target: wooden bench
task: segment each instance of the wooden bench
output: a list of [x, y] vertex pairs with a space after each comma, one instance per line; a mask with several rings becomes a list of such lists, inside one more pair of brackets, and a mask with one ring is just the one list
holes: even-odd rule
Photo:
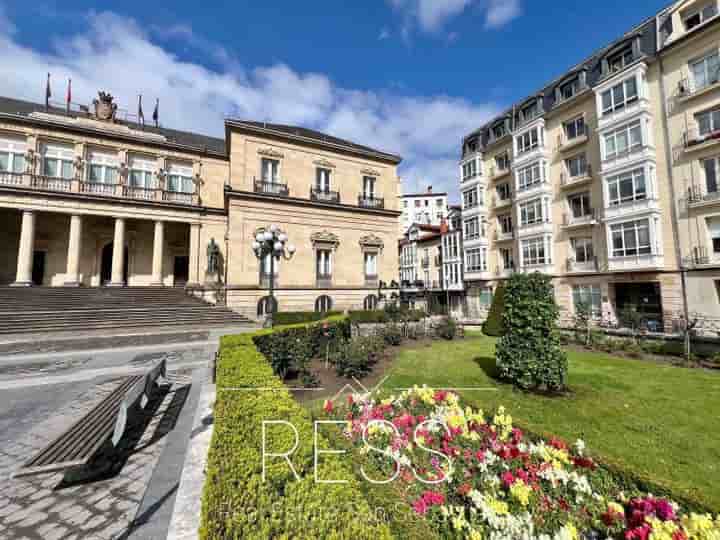
[[59, 471], [88, 465], [97, 452], [110, 440], [113, 446], [117, 446], [127, 427], [129, 415], [145, 408], [158, 377], [166, 375], [166, 363], [164, 359], [155, 364], [143, 374], [129, 376], [123, 379], [114, 390], [91, 410], [13, 473], [13, 477], [19, 477]]

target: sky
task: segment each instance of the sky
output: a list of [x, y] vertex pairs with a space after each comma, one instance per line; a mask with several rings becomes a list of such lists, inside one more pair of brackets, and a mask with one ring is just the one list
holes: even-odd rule
[[36, 0], [32, 2], [0, 0], [0, 95], [43, 102], [46, 74], [50, 71], [53, 100], [64, 101], [68, 77], [72, 79], [73, 102], [89, 103], [101, 89], [112, 93], [122, 109], [137, 110], [137, 96], [142, 93], [146, 117], [150, 119], [153, 101], [160, 98], [160, 121], [163, 126], [223, 136], [223, 119], [229, 117], [306, 126], [404, 157], [400, 170], [405, 194], [425, 189], [428, 184], [458, 200], [458, 162], [461, 138], [516, 101], [522, 99], [669, 3], [665, 0], [552, 0], [449, 0], [271, 1], [176, 0], [171, 2], [129, 0], [101, 2]]

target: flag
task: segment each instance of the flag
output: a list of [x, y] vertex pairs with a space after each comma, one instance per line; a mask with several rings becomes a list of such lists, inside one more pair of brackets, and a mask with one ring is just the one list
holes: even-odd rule
[[71, 97], [72, 99], [71, 88], [71, 79], [68, 79], [68, 83], [66, 99], [66, 112], [70, 113]]
[[50, 82], [50, 73], [48, 73], [47, 76], [46, 88], [45, 97], [45, 102], [46, 108], [49, 108], [49, 102], [52, 95], [51, 91]]
[[142, 108], [142, 95], [139, 95], [138, 108], [138, 123], [144, 126], [145, 122], [144, 114]]
[[159, 98], [157, 98], [156, 103], [153, 114], [153, 120], [157, 128], [159, 125]]

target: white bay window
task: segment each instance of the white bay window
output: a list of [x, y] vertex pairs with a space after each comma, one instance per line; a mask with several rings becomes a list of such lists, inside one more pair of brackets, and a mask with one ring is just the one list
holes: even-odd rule
[[129, 185], [134, 188], [148, 189], [152, 189], [156, 186], [153, 177], [157, 168], [157, 163], [155, 159], [141, 156], [129, 156], [128, 162], [129, 172]]
[[166, 189], [171, 192], [191, 194], [195, 192], [195, 187], [192, 172], [192, 165], [174, 162], [169, 164], [168, 168], [167, 185]]
[[21, 173], [25, 172], [25, 154], [27, 150], [27, 144], [24, 138], [6, 137], [0, 138], [0, 172], [4, 172]]
[[615, 206], [634, 201], [646, 199], [649, 195], [645, 172], [644, 168], [640, 168], [608, 178], [607, 182], [608, 196], [608, 202], [609, 206]]
[[113, 184], [117, 184], [119, 161], [118, 154], [100, 150], [90, 150], [88, 154], [87, 179], [90, 183]]
[[612, 257], [625, 257], [643, 255], [648, 255], [652, 253], [652, 249], [650, 231], [650, 219], [641, 219], [617, 224], [610, 226]]
[[604, 159], [608, 160], [621, 157], [635, 151], [643, 146], [643, 132], [640, 119], [604, 135], [603, 139], [604, 143]]
[[41, 145], [41, 174], [48, 177], [68, 179], [73, 179], [74, 169], [73, 163], [75, 156], [74, 146], [62, 144], [49, 143]]
[[624, 109], [629, 105], [638, 100], [639, 96], [636, 76], [634, 76], [601, 93], [602, 116], [604, 116]]
[[536, 237], [522, 240], [520, 253], [521, 255], [521, 263], [523, 267], [532, 266], [547, 265], [551, 263], [549, 244], [550, 240], [545, 237]]

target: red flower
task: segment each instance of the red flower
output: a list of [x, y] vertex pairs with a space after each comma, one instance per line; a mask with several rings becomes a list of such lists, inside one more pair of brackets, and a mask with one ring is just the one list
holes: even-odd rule
[[471, 485], [467, 483], [464, 483], [457, 487], [457, 493], [461, 496], [466, 496], [472, 489]]
[[568, 449], [568, 445], [562, 440], [556, 437], [552, 437], [549, 442], [550, 446], [559, 450], [566, 450]]
[[506, 488], [510, 487], [514, 484], [515, 480], [515, 478], [511, 471], [507, 471], [501, 475], [501, 479]]
[[324, 411], [328, 414], [332, 413], [333, 409], [333, 404], [330, 400], [326, 400], [323, 407]]

